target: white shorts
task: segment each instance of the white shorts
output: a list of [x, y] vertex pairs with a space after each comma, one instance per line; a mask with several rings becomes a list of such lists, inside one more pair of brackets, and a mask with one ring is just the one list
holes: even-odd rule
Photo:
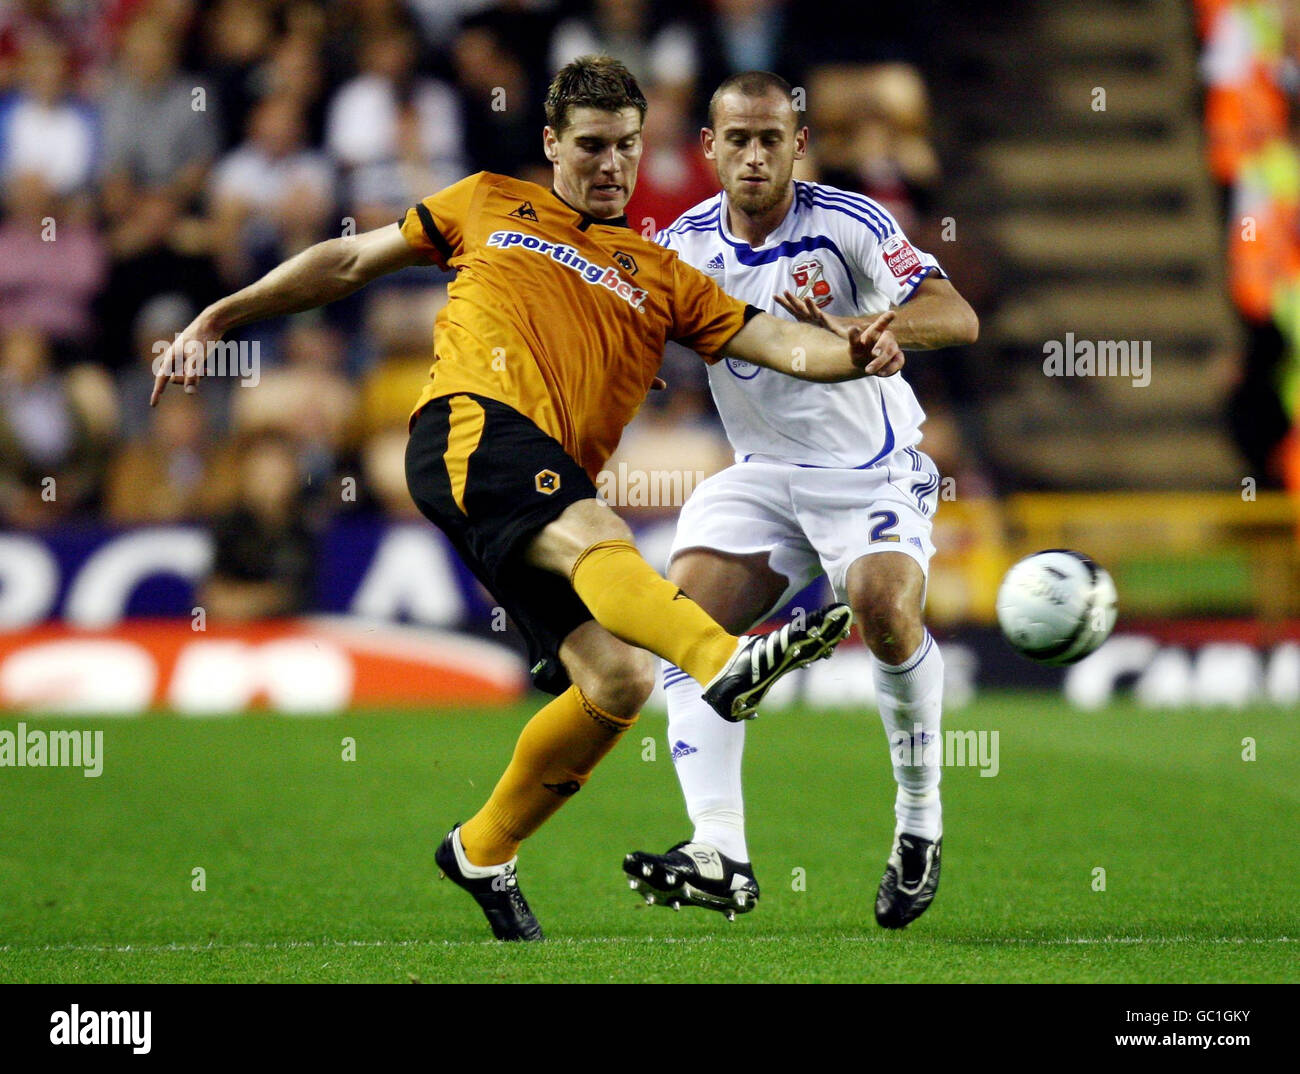
[[940, 477], [930, 457], [915, 448], [904, 448], [866, 470], [807, 467], [758, 456], [734, 465], [699, 484], [680, 513], [670, 558], [687, 549], [701, 547], [737, 554], [769, 552], [769, 565], [789, 581], [778, 607], [824, 572], [839, 600], [847, 600], [847, 576], [850, 565], [861, 556], [890, 550], [910, 555], [928, 577], [928, 563], [935, 550], [931, 540], [932, 517], [938, 502]]

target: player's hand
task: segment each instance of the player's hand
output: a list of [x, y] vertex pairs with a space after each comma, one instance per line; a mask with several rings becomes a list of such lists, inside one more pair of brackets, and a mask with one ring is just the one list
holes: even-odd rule
[[896, 316], [894, 310], [884, 312], [858, 334], [849, 337], [851, 359], [865, 374], [885, 377], [894, 375], [902, 369], [904, 362], [904, 355], [895, 338], [888, 328]]
[[650, 389], [654, 391], [665, 390], [668, 386], [667, 382], [659, 376], [655, 376], [652, 380], [650, 387]]
[[153, 363], [155, 378], [149, 406], [155, 407], [168, 383], [182, 383], [185, 393], [192, 394], [197, 390], [199, 380], [204, 372], [209, 344], [220, 341], [223, 333], [215, 328], [204, 311], [174, 339]]
[[800, 298], [788, 290], [779, 295], [773, 295], [774, 300], [797, 320], [823, 328], [847, 339], [852, 331], [851, 322], [846, 319], [827, 314], [809, 297]]

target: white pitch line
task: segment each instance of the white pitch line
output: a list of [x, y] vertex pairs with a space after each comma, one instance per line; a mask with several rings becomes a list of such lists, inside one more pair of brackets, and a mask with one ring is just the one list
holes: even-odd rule
[[[194, 953], [228, 950], [300, 950], [356, 948], [420, 948], [503, 947], [497, 941], [377, 940], [327, 940], [319, 941], [252, 942], [193, 944], [112, 944], [0, 945], [0, 953], [120, 953], [129, 954]], [[1012, 937], [936, 940], [953, 946], [1015, 944], [1034, 946], [1219, 944], [1224, 945], [1264, 945], [1297, 943], [1300, 937], [1177, 937], [1117, 937], [1040, 939]], [[704, 944], [742, 940], [747, 943], [801, 942], [801, 938], [792, 936], [753, 936], [653, 937], [624, 936], [561, 938], [546, 941], [546, 947], [604, 945], [647, 942], [685, 944]], [[839, 936], [826, 941], [876, 944], [896, 942], [887, 937]]]

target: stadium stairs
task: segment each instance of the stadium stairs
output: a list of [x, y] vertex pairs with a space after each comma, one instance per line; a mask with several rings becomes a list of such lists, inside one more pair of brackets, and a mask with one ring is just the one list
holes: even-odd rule
[[[1223, 425], [1225, 371], [1241, 339], [1227, 295], [1218, 200], [1203, 163], [1196, 43], [1190, 5], [1176, 0], [1097, 0], [1091, 3], [1014, 0], [1006, 6], [945, 4], [947, 27], [926, 65], [945, 170], [944, 209], [969, 222], [997, 276], [997, 308], [983, 310], [983, 335], [974, 370], [987, 393], [980, 403], [984, 452], [1022, 488], [1202, 489], [1240, 487], [1243, 466]], [[1043, 375], [1044, 343], [1069, 333], [1079, 340], [1151, 340], [1151, 383], [1137, 389], [1128, 378], [1050, 378]], [[1094, 109], [1095, 88], [1105, 90], [1105, 111]]]

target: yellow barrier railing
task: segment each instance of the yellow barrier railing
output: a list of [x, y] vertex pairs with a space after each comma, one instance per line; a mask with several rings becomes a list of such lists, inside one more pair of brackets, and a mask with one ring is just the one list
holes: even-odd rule
[[[973, 500], [942, 503], [936, 517], [935, 542], [938, 549], [932, 568], [927, 612], [934, 622], [993, 621], [997, 586], [1005, 569], [1020, 557], [1044, 548], [1076, 548], [1094, 557], [1121, 581], [1127, 573], [1133, 580], [1127, 610], [1141, 614], [1184, 613], [1195, 608], [1196, 593], [1218, 572], [1234, 580], [1213, 611], [1278, 619], [1300, 616], [1300, 520], [1295, 503], [1281, 493], [1124, 493], [1016, 494], [1002, 501]], [[1152, 563], [1171, 567], [1163, 594], [1160, 573], [1150, 570]], [[1121, 604], [1125, 604], [1125, 586], [1121, 584]]]

